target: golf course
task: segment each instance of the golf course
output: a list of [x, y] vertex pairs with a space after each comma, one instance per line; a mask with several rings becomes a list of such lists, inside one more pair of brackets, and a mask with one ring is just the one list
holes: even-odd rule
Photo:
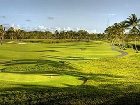
[[46, 104], [50, 105], [59, 104], [90, 105], [90, 104], [97, 105], [103, 104], [108, 105], [116, 104], [121, 105], [128, 103], [128, 104], [139, 103], [140, 94], [140, 53], [135, 53], [133, 49], [131, 48], [121, 51], [116, 45], [113, 49], [109, 42], [101, 41], [79, 42], [55, 43], [50, 44], [43, 40], [33, 42], [29, 41], [23, 41], [21, 42], [17, 41], [13, 41], [5, 42], [0, 48], [0, 104], [16, 104]]
[[140, 0], [66, 0], [0, 0], [0, 105], [140, 105]]

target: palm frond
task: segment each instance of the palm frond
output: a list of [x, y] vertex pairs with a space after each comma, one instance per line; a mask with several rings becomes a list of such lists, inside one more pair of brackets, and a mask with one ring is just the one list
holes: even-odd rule
[[136, 21], [139, 23], [140, 23], [140, 18]]

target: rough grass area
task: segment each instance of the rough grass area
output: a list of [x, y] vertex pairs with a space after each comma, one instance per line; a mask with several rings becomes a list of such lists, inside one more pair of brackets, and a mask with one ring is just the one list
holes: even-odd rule
[[24, 44], [11, 43], [3, 44], [0, 49], [0, 66], [1, 70], [0, 75], [0, 104], [18, 104], [29, 105], [34, 104], [55, 105], [61, 104], [65, 105], [69, 104], [76, 105], [133, 105], [140, 104], [140, 67], [140, 54], [136, 54], [132, 51], [130, 49], [125, 51], [129, 54], [123, 58], [118, 57], [120, 53], [112, 50], [111, 46], [107, 43], [99, 41], [94, 42], [82, 42], [60, 43], [49, 44], [38, 42], [34, 43], [28, 42]]

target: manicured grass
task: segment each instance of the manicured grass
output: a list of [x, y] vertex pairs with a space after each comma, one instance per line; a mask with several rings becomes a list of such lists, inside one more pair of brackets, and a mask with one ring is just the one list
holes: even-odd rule
[[[68, 75], [51, 76], [54, 78], [48, 78], [48, 76], [44, 76], [42, 75], [47, 75], [47, 71], [51, 72], [58, 71], [58, 72], [62, 70], [67, 69], [70, 71], [77, 69], [73, 67], [72, 62], [73, 64], [75, 63], [79, 65], [83, 65], [82, 62], [89, 61], [96, 59], [102, 58], [115, 56], [119, 55], [119, 53], [111, 50], [111, 48], [108, 43], [98, 42], [87, 42], [89, 43], [83, 42], [75, 42], [71, 43], [57, 43], [53, 44], [33, 43], [27, 43], [23, 45], [15, 44], [17, 43], [11, 44], [4, 44], [1, 48], [0, 54], [1, 58], [1, 65], [2, 71], [9, 72], [18, 72], [18, 74], [16, 73], [1, 73], [0, 76], [0, 80], [10, 81], [17, 82], [16, 80], [20, 80], [18, 82], [27, 84], [25, 79], [27, 79], [29, 83], [36, 82], [44, 82], [45, 79], [46, 81], [46, 85], [50, 85], [47, 83], [51, 81], [55, 87], [55, 83], [61, 85], [61, 79], [63, 80], [64, 77], [69, 78], [69, 81], [73, 81], [71, 80], [76, 77], [75, 76], [71, 77], [69, 77], [69, 73]], [[22, 75], [23, 72], [33, 72], [31, 76], [31, 74]], [[79, 83], [74, 85], [79, 85], [82, 84], [77, 81], [80, 81], [75, 79], [76, 83]], [[65, 79], [66, 83], [70, 84], [67, 79]], [[44, 73], [38, 74], [38, 72], [46, 72]], [[58, 78], [55, 77], [60, 77]]]
[[117, 104], [128, 104], [139, 103], [140, 89], [140, 55], [135, 53], [130, 49], [125, 51], [129, 53], [127, 56], [120, 58], [116, 57], [121, 53], [112, 50], [110, 45], [107, 43], [99, 41], [92, 42], [79, 42], [57, 43], [50, 44], [38, 42], [34, 43], [26, 42], [26, 44], [9, 43], [0, 46], [0, 66], [1, 70], [0, 75], [0, 103], [6, 103], [13, 104], [11, 103], [24, 104], [36, 104], [40, 103], [45, 104], [74, 104], [78, 105], [93, 104]]

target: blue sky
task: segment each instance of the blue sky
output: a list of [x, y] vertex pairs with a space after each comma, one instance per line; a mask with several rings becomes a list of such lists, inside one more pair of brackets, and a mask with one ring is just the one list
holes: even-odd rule
[[0, 0], [0, 24], [11, 25], [16, 25], [21, 27], [28, 28], [45, 29], [46, 27], [50, 28], [61, 29], [77, 29], [75, 28], [81, 29], [85, 29], [91, 31], [103, 32], [107, 25], [110, 25], [116, 22], [122, 21], [123, 20], [127, 18], [130, 14], [135, 13], [139, 18], [140, 16], [140, 0]]

